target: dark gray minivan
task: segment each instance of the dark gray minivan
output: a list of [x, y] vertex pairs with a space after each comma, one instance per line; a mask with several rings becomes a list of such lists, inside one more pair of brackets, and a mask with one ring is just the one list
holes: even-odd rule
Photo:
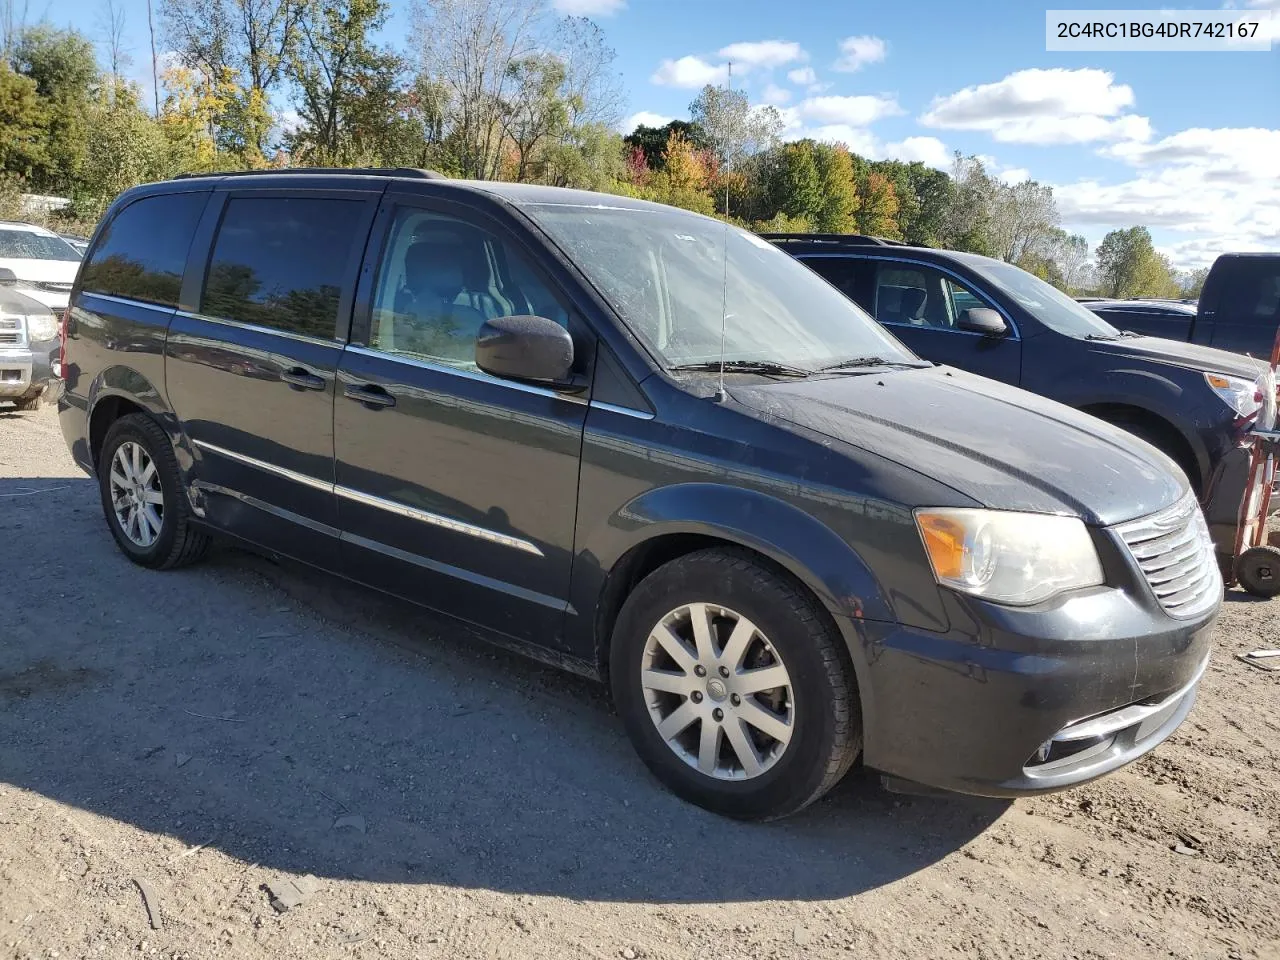
[[921, 361], [847, 298], [768, 242], [707, 217], [631, 199], [535, 186], [451, 181], [423, 171], [284, 171], [181, 179], [128, 190], [109, 209], [84, 261], [64, 324], [62, 427], [76, 461], [98, 478], [107, 522], [122, 551], [138, 564], [164, 569], [197, 559], [215, 533], [304, 561], [471, 622], [499, 641], [608, 683], [632, 741], [651, 770], [681, 796], [732, 817], [776, 817], [801, 809], [835, 784], [856, 760], [897, 779], [996, 797], [1063, 788], [1114, 770], [1163, 741], [1190, 711], [1223, 591], [1203, 519], [1184, 478], [1152, 447], [1091, 417], [1009, 386]]

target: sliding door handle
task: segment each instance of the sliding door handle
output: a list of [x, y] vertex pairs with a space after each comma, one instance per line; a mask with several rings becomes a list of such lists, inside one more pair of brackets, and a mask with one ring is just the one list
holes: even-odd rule
[[314, 374], [302, 367], [298, 366], [280, 372], [279, 376], [280, 380], [288, 384], [295, 389], [324, 390], [327, 382], [321, 377]]

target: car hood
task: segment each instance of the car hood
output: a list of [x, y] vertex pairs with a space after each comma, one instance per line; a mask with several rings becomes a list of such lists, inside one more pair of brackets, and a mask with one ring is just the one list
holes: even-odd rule
[[1153, 447], [1111, 425], [1066, 406], [1013, 387], [948, 367], [732, 386], [728, 392], [741, 406], [866, 450], [938, 480], [987, 508], [1074, 515], [1094, 525], [1109, 525], [1155, 512], [1173, 503], [1187, 492], [1187, 482], [1173, 462]]
[[11, 269], [20, 281], [48, 282], [73, 284], [81, 261], [63, 260], [46, 260], [26, 258], [0, 258], [0, 267]]
[[1266, 371], [1269, 358], [1259, 360], [1223, 350], [1195, 344], [1156, 337], [1142, 336], [1095, 343], [1106, 348], [1108, 354], [1114, 356], [1129, 356], [1139, 359], [1173, 365], [1196, 371], [1213, 372], [1255, 380]]

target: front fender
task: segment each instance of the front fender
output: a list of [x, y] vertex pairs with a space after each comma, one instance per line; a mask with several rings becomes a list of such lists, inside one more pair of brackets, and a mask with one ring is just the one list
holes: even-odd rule
[[782, 566], [807, 585], [834, 615], [890, 621], [894, 618], [880, 585], [862, 560], [844, 540], [817, 519], [794, 506], [758, 491], [713, 483], [684, 483], [650, 490], [629, 502], [596, 529], [583, 545], [596, 556], [609, 558], [608, 570], [630, 549], [652, 538], [672, 534], [696, 534], [723, 539], [754, 550]]

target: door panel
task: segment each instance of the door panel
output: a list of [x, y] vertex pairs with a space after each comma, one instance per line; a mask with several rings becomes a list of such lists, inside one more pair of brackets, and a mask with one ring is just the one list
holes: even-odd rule
[[196, 489], [210, 523], [271, 549], [331, 568], [338, 566], [337, 511], [332, 490], [334, 446], [332, 424], [335, 378], [342, 345], [336, 336], [340, 315], [350, 312], [356, 272], [375, 205], [371, 196], [239, 191], [219, 198], [218, 226], [200, 271], [206, 276], [197, 310], [179, 310], [171, 326], [166, 349], [166, 376], [171, 400], [194, 448]]
[[876, 265], [874, 300], [875, 317], [917, 354], [926, 359], [949, 365], [1014, 385], [1021, 381], [1021, 343], [1013, 329], [1004, 337], [990, 337], [957, 328], [957, 323], [965, 310], [980, 306], [998, 309], [983, 296], [971, 290], [958, 278], [926, 264], [878, 261]]
[[334, 418], [338, 504], [344, 570], [354, 578], [516, 638], [558, 647], [569, 589], [585, 399], [491, 377], [474, 366], [475, 334], [484, 320], [501, 315], [535, 312], [571, 326], [563, 302], [507, 236], [462, 214], [437, 212], [415, 204], [390, 202], [384, 256], [372, 286], [368, 346], [351, 345], [342, 356]]

